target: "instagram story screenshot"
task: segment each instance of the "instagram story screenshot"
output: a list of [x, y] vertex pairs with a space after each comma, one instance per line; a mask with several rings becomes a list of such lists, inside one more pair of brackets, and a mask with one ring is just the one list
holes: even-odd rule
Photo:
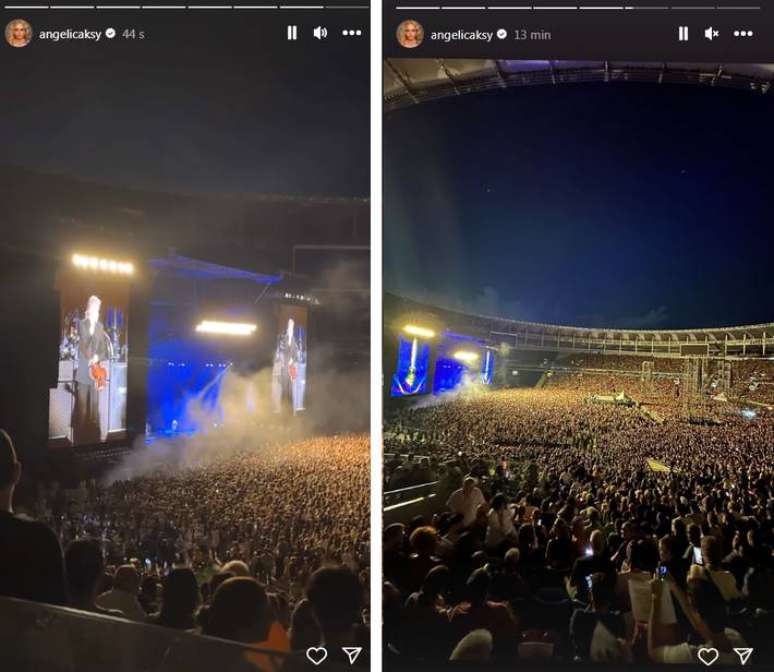
[[383, 7], [383, 616], [383, 669], [638, 669], [774, 668], [774, 297], [771, 193], [774, 104], [774, 23], [770, 3], [488, 3], [432, 3], [400, 0]]
[[227, 670], [360, 669], [369, 668], [370, 290], [369, 8], [366, 3], [340, 0], [330, 5], [280, 4], [5, 5], [1, 10], [0, 78], [9, 94], [0, 112], [0, 230], [0, 352], [0, 667], [9, 670]]

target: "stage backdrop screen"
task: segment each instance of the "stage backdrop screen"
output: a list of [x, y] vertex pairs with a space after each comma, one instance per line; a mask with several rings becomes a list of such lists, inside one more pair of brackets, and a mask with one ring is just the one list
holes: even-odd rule
[[127, 367], [129, 350], [128, 339], [128, 319], [129, 287], [126, 281], [98, 271], [68, 270], [59, 274], [56, 285], [60, 295], [60, 326], [58, 346], [59, 361], [57, 386], [49, 391], [49, 446], [60, 447], [96, 444], [126, 438]]
[[277, 314], [277, 339], [272, 370], [272, 399], [275, 413], [290, 412], [296, 414], [304, 410], [306, 384], [307, 354], [307, 317], [308, 311], [305, 306], [279, 304]]
[[481, 373], [481, 379], [483, 384], [487, 385], [491, 385], [494, 377], [495, 363], [495, 355], [493, 351], [487, 348], [483, 353], [483, 357]]

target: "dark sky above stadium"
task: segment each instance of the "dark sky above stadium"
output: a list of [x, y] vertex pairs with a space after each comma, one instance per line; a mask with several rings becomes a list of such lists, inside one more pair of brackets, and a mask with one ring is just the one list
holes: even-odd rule
[[[367, 197], [369, 188], [368, 43], [333, 39], [318, 41], [311, 38], [311, 23], [298, 13], [293, 16], [303, 32], [296, 43], [286, 41], [287, 12], [146, 11], [142, 12], [13, 12], [2, 12], [3, 25], [20, 13], [32, 23], [36, 38], [24, 49], [12, 49], [3, 44], [0, 74], [6, 93], [0, 112], [3, 163], [121, 185], [170, 191]], [[145, 40], [102, 39], [98, 42], [44, 42], [37, 37], [42, 30], [104, 29], [109, 26], [145, 32]]]
[[638, 328], [673, 328], [774, 322], [774, 275], [771, 271], [774, 222], [770, 198], [774, 136], [770, 131], [774, 112], [774, 97], [725, 89], [621, 83], [527, 87], [454, 97], [393, 112], [385, 119], [385, 254], [385, 289], [437, 304], [492, 315], [565, 324]]

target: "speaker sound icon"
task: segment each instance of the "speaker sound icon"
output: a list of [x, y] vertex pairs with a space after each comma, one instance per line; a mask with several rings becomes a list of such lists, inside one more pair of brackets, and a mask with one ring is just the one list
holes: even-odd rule
[[319, 40], [326, 38], [328, 34], [327, 28], [319, 26], [314, 28], [313, 33], [314, 37]]

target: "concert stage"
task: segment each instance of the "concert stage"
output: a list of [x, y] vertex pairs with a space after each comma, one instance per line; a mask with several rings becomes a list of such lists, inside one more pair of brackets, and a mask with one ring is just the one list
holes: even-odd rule
[[[159, 438], [185, 437], [216, 430], [232, 422], [247, 425], [285, 424], [305, 414], [315, 379], [315, 325], [324, 320], [325, 308], [312, 292], [309, 280], [289, 273], [259, 273], [173, 254], [146, 260], [102, 258], [81, 250], [46, 267], [48, 286], [42, 281], [27, 292], [35, 301], [17, 322], [30, 325], [27, 333], [5, 333], [11, 353], [32, 345], [40, 355], [23, 362], [11, 357], [3, 401], [3, 424], [13, 435], [26, 462], [86, 464], [119, 460], [128, 451]], [[19, 408], [14, 415], [4, 412], [14, 404]]]

